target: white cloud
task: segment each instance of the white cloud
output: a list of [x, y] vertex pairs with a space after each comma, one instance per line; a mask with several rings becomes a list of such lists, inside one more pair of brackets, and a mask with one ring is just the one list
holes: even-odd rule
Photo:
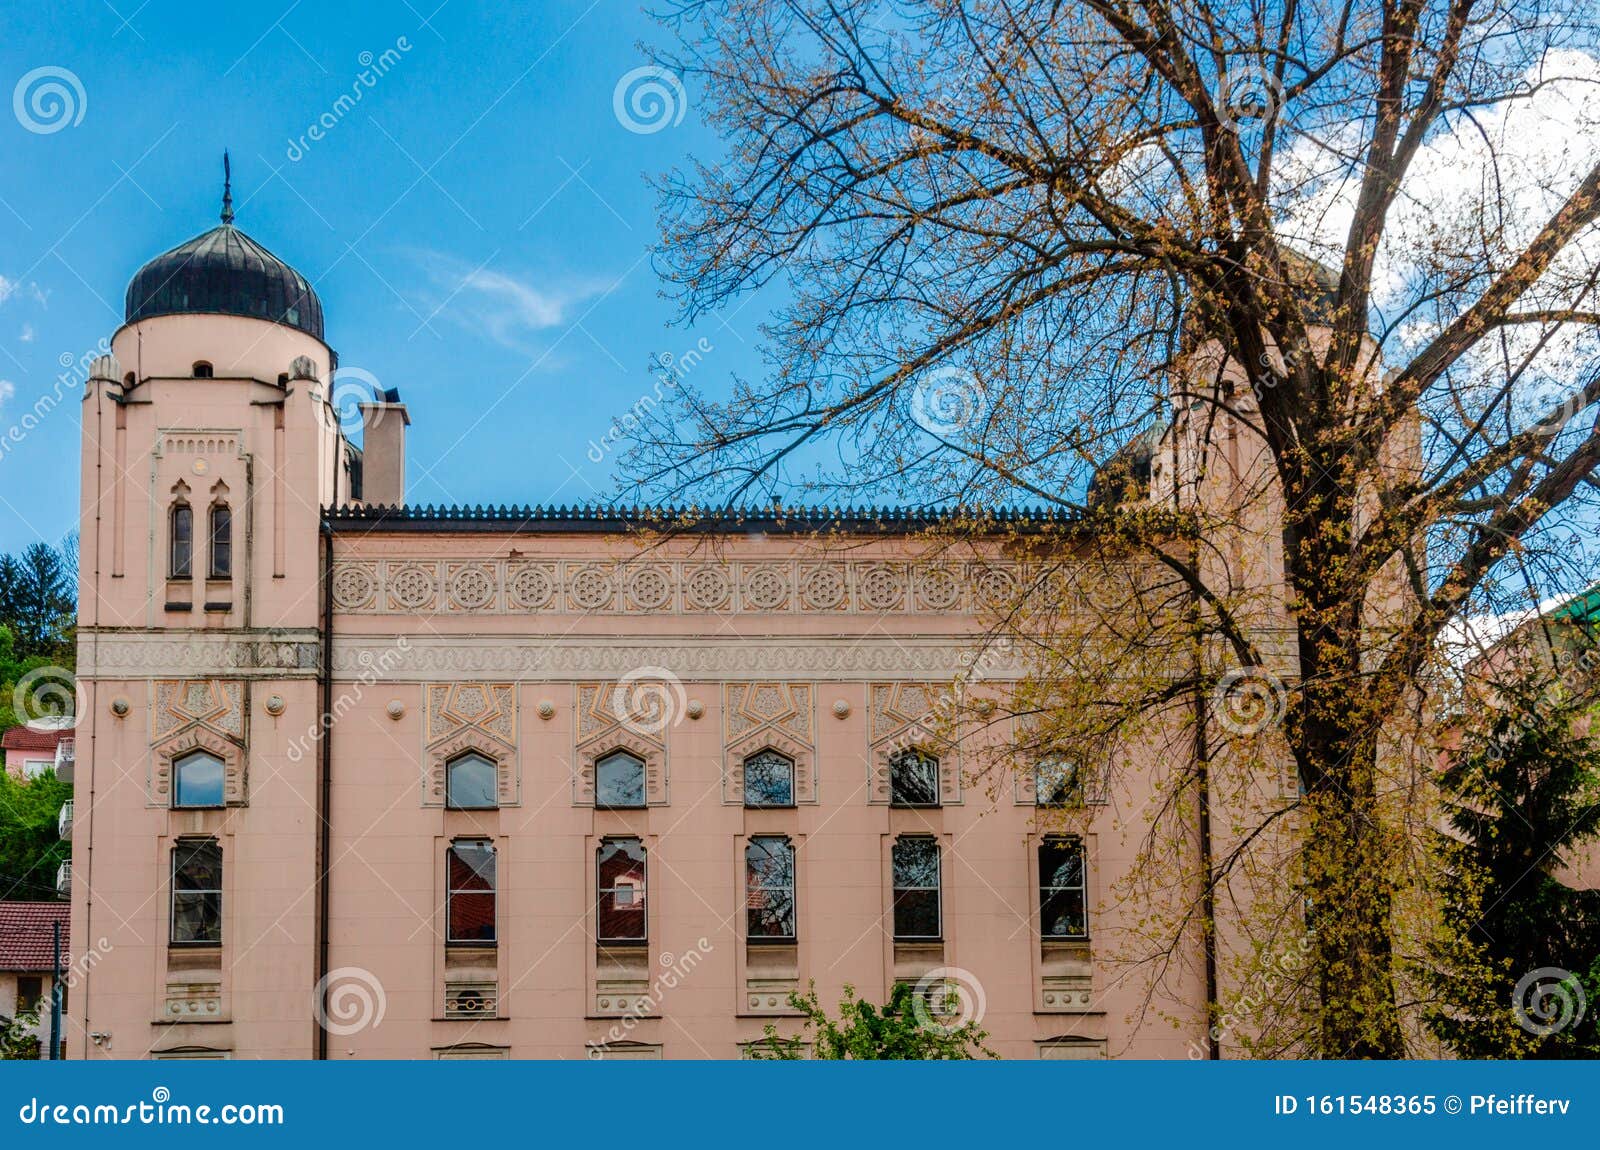
[[0, 379], [0, 410], [3, 410], [5, 405], [15, 394], [15, 386], [10, 380]]
[[575, 320], [579, 305], [604, 291], [610, 284], [596, 279], [556, 279], [536, 283], [530, 278], [483, 266], [474, 266], [442, 253], [422, 252], [417, 256], [430, 281], [430, 298], [423, 300], [422, 315], [441, 315], [483, 333], [505, 346], [527, 352], [524, 340], [529, 335], [565, 326]]
[[18, 286], [16, 282], [9, 279], [3, 275], [0, 275], [0, 304], [2, 304], [16, 291]]
[[31, 323], [24, 323], [19, 336], [20, 341], [26, 343], [30, 343], [34, 341], [35, 337], [34, 329]]

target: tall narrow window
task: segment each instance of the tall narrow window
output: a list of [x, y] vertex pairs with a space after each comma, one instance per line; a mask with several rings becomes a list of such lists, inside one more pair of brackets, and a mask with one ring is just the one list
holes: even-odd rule
[[794, 761], [770, 749], [749, 756], [743, 764], [744, 791], [744, 804], [748, 807], [789, 807], [794, 805]]
[[497, 807], [498, 771], [497, 764], [477, 752], [469, 752], [449, 761], [446, 766], [446, 806], [453, 809], [491, 809]]
[[195, 751], [177, 759], [173, 764], [173, 806], [180, 808], [219, 808], [224, 806], [224, 765], [219, 757], [204, 751]]
[[603, 943], [644, 943], [647, 937], [646, 888], [646, 853], [642, 843], [636, 838], [607, 839], [598, 850], [597, 939]]
[[447, 854], [447, 941], [451, 943], [491, 944], [496, 941], [496, 857], [494, 845], [486, 840], [460, 840], [451, 844]]
[[602, 758], [596, 764], [596, 806], [604, 808], [641, 808], [645, 806], [645, 764], [640, 758], [619, 750]]
[[902, 807], [936, 807], [940, 805], [939, 784], [939, 759], [914, 747], [897, 753], [890, 758], [891, 805]]
[[901, 940], [936, 939], [941, 937], [940, 851], [936, 840], [926, 836], [904, 836], [895, 842], [892, 852], [894, 935]]
[[176, 579], [187, 579], [191, 577], [193, 541], [193, 511], [189, 504], [181, 502], [173, 504], [170, 512], [169, 533], [169, 577]]
[[796, 936], [795, 893], [795, 852], [790, 840], [780, 836], [756, 836], [751, 839], [746, 850], [747, 892], [747, 936], [752, 939], [794, 940]]
[[1041, 934], [1047, 938], [1082, 938], [1087, 936], [1085, 905], [1085, 877], [1083, 845], [1080, 839], [1052, 836], [1044, 840], [1039, 847]]
[[172, 945], [218, 945], [221, 941], [222, 853], [215, 839], [179, 840], [172, 853], [172, 894], [170, 936]]
[[230, 579], [232, 574], [231, 521], [231, 512], [227, 504], [215, 504], [210, 508], [209, 578], [216, 580]]

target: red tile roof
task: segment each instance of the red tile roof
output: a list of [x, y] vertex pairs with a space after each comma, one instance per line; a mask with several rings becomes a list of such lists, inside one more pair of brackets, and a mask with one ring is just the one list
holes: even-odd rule
[[69, 732], [62, 730], [35, 730], [25, 726], [18, 726], [7, 730], [0, 738], [0, 746], [5, 750], [39, 750], [54, 751], [63, 736]]
[[62, 967], [68, 966], [68, 937], [69, 905], [66, 901], [54, 902], [0, 901], [0, 971], [17, 972], [50, 971], [53, 957], [53, 923], [61, 923]]

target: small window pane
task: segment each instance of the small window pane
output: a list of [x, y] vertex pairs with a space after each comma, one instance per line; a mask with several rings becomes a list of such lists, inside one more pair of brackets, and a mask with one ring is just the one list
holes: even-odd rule
[[939, 790], [939, 760], [914, 748], [897, 753], [890, 761], [891, 787], [891, 804], [896, 806], [927, 807], [940, 805]]
[[747, 848], [747, 933], [750, 938], [795, 938], [795, 854], [792, 844], [783, 837], [759, 836], [752, 839]]
[[498, 769], [496, 764], [483, 756], [473, 753], [458, 757], [447, 764], [447, 806], [454, 809], [491, 809], [497, 806]]
[[941, 936], [939, 849], [936, 840], [926, 837], [907, 837], [897, 840], [892, 850], [892, 864], [894, 888], [893, 908], [895, 937], [899, 939], [937, 938]]
[[1039, 850], [1041, 932], [1046, 937], [1084, 937], [1086, 932], [1084, 855], [1081, 840], [1064, 838], [1050, 838], [1041, 843]]
[[173, 506], [170, 517], [170, 542], [169, 573], [171, 578], [190, 578], [192, 569], [193, 517], [192, 508], [185, 503]]
[[747, 807], [785, 807], [794, 805], [793, 794], [794, 762], [775, 752], [768, 750], [751, 756], [744, 762], [744, 802]]
[[617, 751], [596, 763], [596, 805], [600, 807], [623, 808], [645, 807], [645, 774], [643, 761], [632, 755]]
[[495, 901], [496, 879], [496, 860], [493, 844], [482, 841], [453, 842], [448, 852], [447, 939], [451, 942], [483, 943], [496, 941]]
[[171, 939], [174, 944], [219, 944], [221, 932], [221, 850], [213, 840], [181, 841], [172, 852], [173, 873]]
[[1081, 800], [1078, 764], [1062, 757], [1051, 757], [1037, 764], [1035, 770], [1035, 801], [1037, 806], [1057, 808], [1077, 805]]
[[225, 504], [212, 507], [210, 518], [210, 564], [209, 577], [213, 579], [230, 579], [232, 574], [231, 561], [231, 511]]
[[224, 767], [220, 758], [205, 752], [196, 752], [176, 760], [174, 767], [174, 807], [224, 807]]
[[641, 942], [647, 938], [646, 877], [646, 857], [643, 845], [636, 838], [607, 840], [598, 851], [598, 883], [597, 936], [601, 942]]

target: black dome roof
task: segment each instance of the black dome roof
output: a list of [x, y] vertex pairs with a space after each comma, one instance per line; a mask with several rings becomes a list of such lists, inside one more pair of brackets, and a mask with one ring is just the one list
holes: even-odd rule
[[[293, 327], [323, 341], [324, 327], [322, 304], [303, 276], [227, 221], [146, 263], [135, 275], [127, 288], [125, 314], [126, 322], [173, 314], [229, 314], [263, 319]], [[230, 209], [223, 218], [231, 221]]]

